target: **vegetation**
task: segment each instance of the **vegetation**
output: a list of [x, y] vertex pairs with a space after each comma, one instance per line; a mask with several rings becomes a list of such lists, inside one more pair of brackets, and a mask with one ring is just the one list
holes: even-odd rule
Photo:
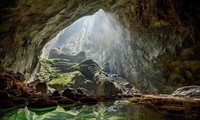
[[51, 82], [47, 82], [51, 85], [56, 84], [66, 85], [71, 82], [71, 81], [75, 76], [75, 75], [80, 72], [76, 71], [74, 72], [65, 73], [61, 73], [59, 74], [58, 72], [58, 76], [50, 81]]
[[76, 73], [78, 73], [79, 67], [78, 68], [78, 63], [71, 63], [66, 59], [57, 59], [59, 58], [54, 59], [42, 58], [40, 60], [41, 65], [40, 70], [38, 74], [38, 79], [40, 79], [42, 81], [49, 82], [49, 84], [57, 84], [55, 83], [62, 84], [66, 85], [65, 84], [69, 83]]

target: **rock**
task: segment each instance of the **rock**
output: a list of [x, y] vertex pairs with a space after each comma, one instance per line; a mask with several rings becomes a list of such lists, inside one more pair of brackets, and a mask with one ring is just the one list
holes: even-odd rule
[[22, 95], [20, 90], [19, 92], [17, 89], [9, 89], [8, 92], [11, 96], [21, 96]]
[[52, 100], [58, 100], [62, 98], [63, 98], [58, 91], [54, 91], [53, 93], [49, 98]]
[[72, 98], [74, 94], [73, 91], [75, 91], [71, 88], [68, 88], [64, 90], [62, 94], [62, 96], [64, 96], [68, 98]]
[[71, 104], [75, 102], [71, 99], [67, 98], [62, 98], [59, 100], [58, 101], [59, 106], [61, 104]]
[[13, 99], [14, 104], [19, 108], [24, 107], [28, 105], [28, 100], [25, 98], [17, 98]]
[[86, 60], [86, 56], [84, 51], [79, 52], [77, 55], [73, 55], [65, 53], [61, 50], [58, 48], [53, 48], [55, 49], [51, 49], [49, 54], [49, 58], [58, 58], [67, 59], [71, 62], [75, 62], [78, 63], [84, 60], [85, 58]]
[[81, 73], [76, 75], [73, 79], [73, 82], [69, 84], [71, 88], [80, 88], [81, 85], [81, 89], [88, 95], [104, 95], [104, 96], [108, 95], [127, 94], [139, 94], [139, 90], [138, 90], [131, 84], [126, 80], [122, 78], [117, 76], [118, 75], [108, 74], [104, 73], [99, 65], [91, 59], [83, 61], [79, 65], [80, 69], [79, 69]]
[[200, 96], [200, 86], [187, 86], [179, 88], [172, 93], [173, 96], [187, 96], [191, 97], [196, 96], [194, 97], [199, 96]]
[[[190, 97], [192, 98], [185, 97], [181, 97], [169, 95], [143, 95], [142, 97], [136, 99], [132, 99], [134, 100], [130, 102], [137, 104], [137, 105], [140, 104], [145, 107], [152, 109], [150, 110], [154, 110], [158, 113], [156, 114], [163, 114], [167, 117], [164, 119], [169, 120], [174, 120], [174, 118], [177, 118], [179, 120], [199, 120], [200, 116], [199, 114], [200, 110], [200, 98]], [[184, 118], [178, 118], [178, 116], [182, 117]], [[171, 118], [168, 117], [172, 116], [171, 117]]]
[[[81, 97], [85, 96], [80, 93], [76, 91], [78, 90], [72, 88], [68, 88], [64, 90], [62, 96], [64, 96], [73, 100], [78, 101]], [[79, 91], [80, 91], [80, 90], [79, 89]]]
[[64, 97], [62, 96], [50, 96], [49, 99], [52, 100], [56, 100], [56, 101], [61, 99], [62, 98]]
[[97, 94], [102, 95], [109, 96], [113, 95], [122, 94], [123, 92], [119, 85], [112, 82], [107, 79], [104, 81], [100, 81], [99, 85], [97, 85], [97, 89], [99, 89], [97, 92]]
[[76, 89], [78, 93], [82, 96], [86, 96], [85, 95], [81, 89]]
[[40, 99], [38, 99], [38, 100], [30, 102], [28, 105], [29, 108], [44, 108], [53, 107], [57, 107], [57, 102], [52, 100]]
[[22, 82], [26, 80], [25, 79], [24, 75], [19, 72], [15, 73], [17, 74], [12, 73], [12, 74], [14, 77], [16, 79]]
[[41, 94], [46, 94], [47, 92], [47, 86], [45, 82], [41, 83], [43, 82], [39, 83], [37, 83], [35, 87], [37, 91], [43, 93]]
[[48, 58], [61, 58], [58, 56], [62, 53], [63, 53], [59, 48], [55, 48], [50, 50]]
[[29, 85], [31, 84], [26, 83], [25, 80], [24, 76], [20, 73], [13, 74], [15, 73], [11, 72], [6, 72], [8, 73], [1, 74], [0, 77], [0, 90], [6, 91], [10, 96], [15, 97], [19, 97], [23, 96], [25, 97], [30, 95], [34, 92], [35, 92], [31, 86]]
[[92, 97], [84, 97], [80, 99], [80, 102], [83, 104], [90, 105], [94, 105], [98, 103], [98, 100], [96, 98]]
[[10, 99], [11, 97], [7, 92], [0, 90], [0, 98], [3, 99]]
[[52, 95], [53, 96], [60, 96], [60, 93], [58, 91], [54, 91]]
[[6, 90], [7, 86], [8, 86], [7, 83], [7, 79], [6, 79], [2, 76], [0, 76], [0, 80], [1, 78], [0, 83], [0, 90]]
[[86, 60], [80, 63], [79, 66], [80, 66], [79, 69], [80, 67], [79, 71], [83, 74], [85, 78], [90, 80], [94, 80], [94, 76], [98, 71], [100, 75], [102, 71], [99, 65], [91, 59], [87, 59], [89, 60]]

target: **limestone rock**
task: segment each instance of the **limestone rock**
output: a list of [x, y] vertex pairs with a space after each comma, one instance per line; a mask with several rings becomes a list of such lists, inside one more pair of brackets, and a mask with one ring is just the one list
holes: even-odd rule
[[32, 102], [31, 101], [28, 105], [28, 107], [33, 108], [44, 108], [53, 107], [57, 107], [57, 102], [52, 100], [40, 99], [37, 100]]
[[60, 96], [60, 93], [58, 91], [54, 91], [52, 94], [52, 96]]
[[1, 90], [7, 93], [12, 97], [15, 97], [24, 96], [24, 97], [33, 93], [34, 92], [35, 92], [33, 88], [30, 84], [25, 82], [24, 77], [22, 74], [18, 73], [16, 74], [12, 72], [6, 72], [8, 73], [0, 74], [0, 90]]
[[58, 103], [59, 105], [64, 104], [73, 104], [75, 102], [71, 99], [67, 98], [60, 98], [62, 99], [58, 100]]
[[86, 60], [80, 63], [79, 66], [80, 69], [79, 69], [82, 74], [83, 74], [86, 79], [93, 80], [94, 79], [94, 75], [99, 73], [100, 75], [102, 71], [99, 65], [91, 59], [87, 60]]
[[11, 97], [7, 92], [0, 90], [0, 98], [3, 99], [10, 99]]
[[86, 59], [85, 51], [84, 53], [83, 51], [78, 53], [77, 55], [73, 55], [65, 53], [59, 49], [57, 48], [54, 49], [52, 49], [49, 54], [49, 58], [60, 58], [69, 60], [71, 62], [80, 62], [84, 60], [85, 59]]
[[47, 84], [44, 82], [40, 82], [38, 83], [37, 83], [35, 87], [37, 91], [37, 92], [41, 92], [42, 94], [46, 94], [47, 92]]
[[[76, 91], [78, 90], [72, 88], [68, 88], [64, 90], [62, 94], [62, 96], [64, 96], [73, 100], [77, 101], [82, 97], [85, 95], [81, 93], [83, 92], [80, 92], [80, 90]], [[78, 93], [78, 91], [79, 91], [79, 92]]]
[[80, 99], [80, 102], [83, 104], [90, 105], [94, 105], [98, 103], [98, 99], [93, 97], [84, 97]]
[[173, 96], [184, 96], [195, 97], [199, 97], [200, 95], [200, 86], [187, 86], [179, 88], [172, 93]]

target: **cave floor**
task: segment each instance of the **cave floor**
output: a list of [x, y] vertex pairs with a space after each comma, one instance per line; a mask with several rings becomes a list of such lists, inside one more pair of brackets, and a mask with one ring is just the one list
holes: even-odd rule
[[138, 105], [138, 104], [146, 107], [150, 109], [151, 109], [159, 114], [161, 114], [166, 117], [164, 118], [171, 119], [177, 118], [179, 119], [196, 120], [200, 118], [200, 97], [187, 97], [175, 96], [164, 94], [160, 94], [162, 95], [142, 95], [142, 96], [131, 101], [133, 103]]

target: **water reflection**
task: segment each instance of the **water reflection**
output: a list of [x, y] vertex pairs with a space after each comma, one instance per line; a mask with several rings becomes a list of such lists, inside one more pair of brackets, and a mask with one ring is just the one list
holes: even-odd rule
[[140, 106], [134, 105], [125, 100], [119, 100], [121, 101], [109, 102], [105, 102], [103, 103], [101, 102], [96, 105], [92, 106], [84, 106], [72, 109], [72, 110], [65, 111], [62, 107], [58, 106], [56, 110], [40, 115], [30, 111], [26, 108], [22, 109], [19, 109], [15, 111], [12, 111], [0, 118], [2, 120], [160, 120], [161, 118], [158, 114], [152, 111]]

